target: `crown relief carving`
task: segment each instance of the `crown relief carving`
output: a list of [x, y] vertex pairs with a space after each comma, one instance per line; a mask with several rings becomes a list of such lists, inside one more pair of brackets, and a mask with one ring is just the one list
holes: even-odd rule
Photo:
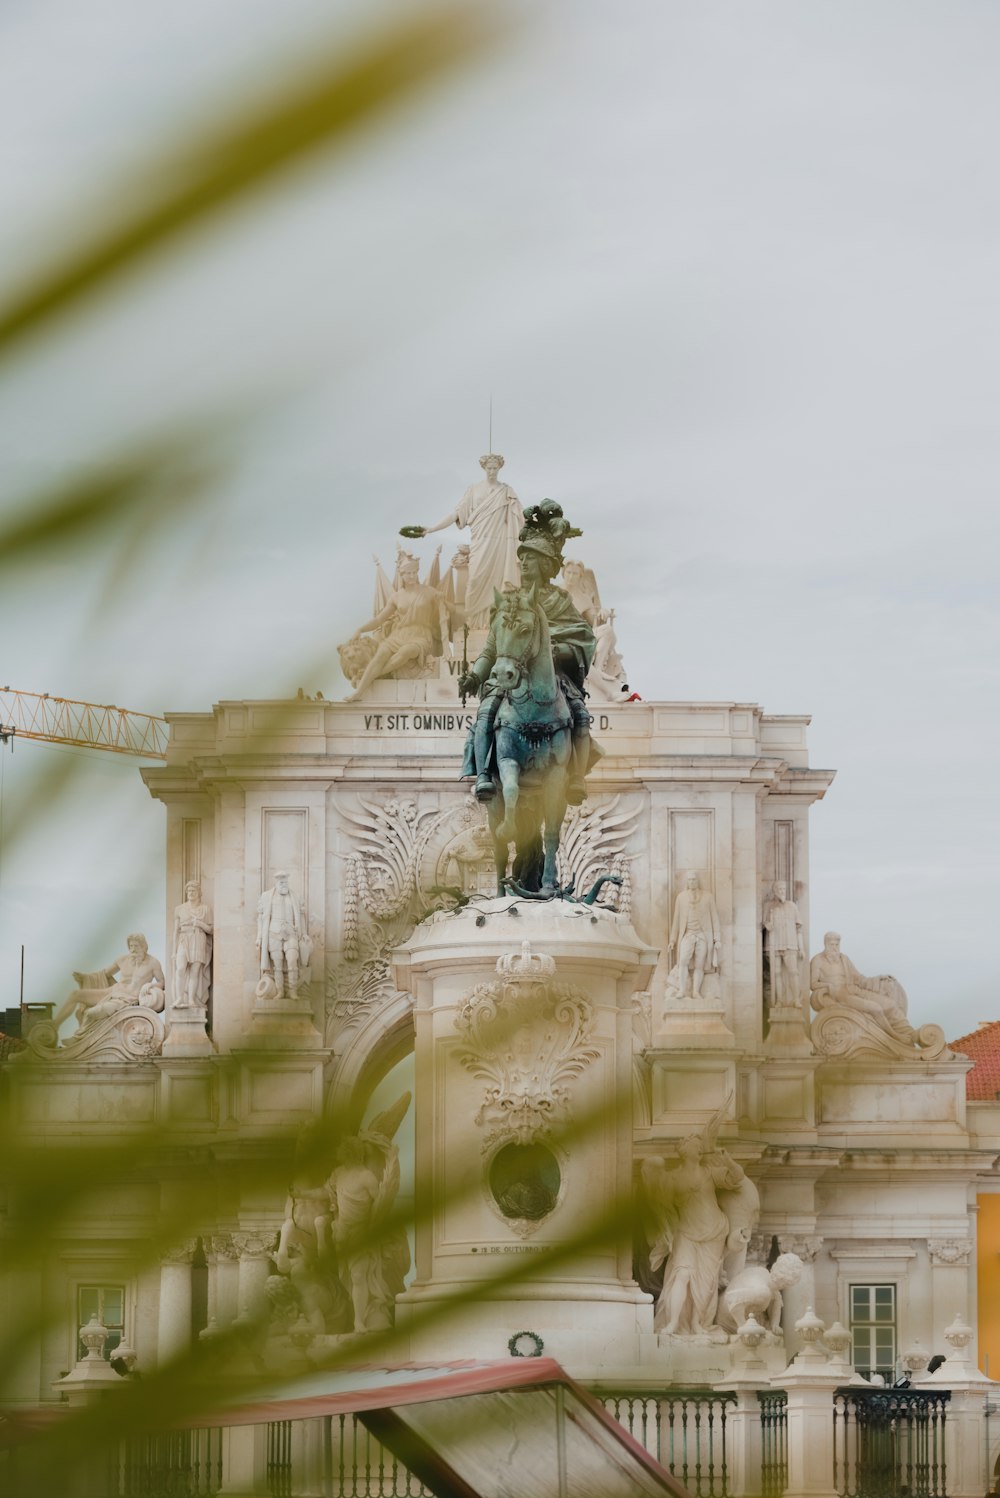
[[554, 982], [555, 962], [548, 954], [532, 952], [530, 942], [525, 941], [519, 953], [504, 954], [497, 962], [498, 981], [477, 986], [463, 1004], [454, 1022], [465, 1044], [457, 1058], [467, 1071], [488, 1084], [474, 1122], [492, 1127], [483, 1149], [490, 1149], [501, 1139], [523, 1144], [535, 1142], [569, 1119], [571, 1112], [570, 1086], [601, 1053], [590, 1041], [594, 1022], [593, 1008], [587, 998], [571, 985]]

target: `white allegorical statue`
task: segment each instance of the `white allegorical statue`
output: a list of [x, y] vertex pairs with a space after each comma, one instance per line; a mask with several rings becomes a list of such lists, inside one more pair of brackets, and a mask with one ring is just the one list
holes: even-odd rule
[[70, 993], [55, 1015], [53, 1022], [57, 1030], [74, 1010], [81, 1027], [98, 1021], [127, 1007], [140, 1005], [162, 1012], [165, 1000], [165, 980], [160, 961], [149, 954], [146, 938], [141, 933], [132, 933], [127, 938], [127, 952], [105, 968], [92, 973], [73, 972], [79, 987]]
[[773, 897], [765, 907], [763, 924], [767, 933], [773, 1003], [778, 1006], [793, 1006], [800, 1002], [800, 962], [805, 955], [801, 920], [796, 904], [786, 898], [787, 886], [782, 880], [773, 884]]
[[262, 985], [268, 982], [274, 986], [274, 997], [297, 997], [302, 967], [307, 966], [312, 944], [307, 935], [298, 898], [290, 890], [288, 873], [282, 870], [275, 873], [273, 886], [263, 892], [258, 903], [256, 941]]
[[396, 1198], [400, 1182], [399, 1151], [392, 1141], [412, 1098], [408, 1091], [357, 1135], [343, 1139], [338, 1148], [335, 1167], [325, 1185], [330, 1211], [320, 1227], [320, 1253], [333, 1253], [343, 1287], [351, 1299], [355, 1332], [382, 1330], [393, 1326], [396, 1296], [402, 1292], [410, 1261], [407, 1235], [404, 1227], [382, 1228]]
[[174, 1008], [205, 1007], [208, 1001], [211, 967], [213, 922], [210, 908], [202, 902], [200, 883], [193, 879], [185, 885], [185, 901], [175, 909], [173, 930]]
[[468, 488], [455, 508], [433, 526], [404, 526], [401, 535], [419, 537], [442, 530], [453, 524], [470, 531], [469, 569], [465, 597], [465, 622], [473, 629], [488, 627], [496, 590], [502, 593], [521, 584], [517, 552], [519, 534], [523, 524], [522, 508], [513, 487], [498, 480], [498, 474], [505, 461], [502, 455], [489, 453], [479, 459], [486, 477]]
[[670, 1165], [658, 1155], [643, 1161], [641, 1171], [651, 1270], [665, 1262], [663, 1283], [654, 1314], [654, 1328], [671, 1335], [690, 1336], [718, 1332], [718, 1311], [721, 1277], [734, 1280], [745, 1267], [747, 1247], [759, 1213], [759, 1193], [738, 1163], [714, 1142], [720, 1115], [702, 1133], [683, 1139], [677, 1147], [678, 1161]]

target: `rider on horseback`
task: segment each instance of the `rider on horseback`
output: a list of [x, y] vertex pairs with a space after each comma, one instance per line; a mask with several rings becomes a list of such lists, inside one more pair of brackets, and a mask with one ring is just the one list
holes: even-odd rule
[[[551, 583], [562, 567], [562, 548], [568, 534], [578, 534], [563, 520], [561, 507], [549, 500], [526, 512], [518, 550], [523, 588], [538, 585], [538, 600], [548, 621], [554, 665], [573, 719], [573, 752], [566, 798], [570, 804], [578, 805], [586, 798], [585, 775], [599, 752], [590, 737], [591, 717], [585, 705], [584, 683], [596, 646], [594, 631], [577, 610], [568, 593]], [[481, 704], [467, 739], [462, 777], [476, 776], [475, 795], [482, 802], [496, 795], [496, 782], [491, 773], [494, 738], [494, 722], [501, 699], [490, 677], [497, 655], [493, 622], [480, 657], [458, 683], [461, 691], [480, 694]]]

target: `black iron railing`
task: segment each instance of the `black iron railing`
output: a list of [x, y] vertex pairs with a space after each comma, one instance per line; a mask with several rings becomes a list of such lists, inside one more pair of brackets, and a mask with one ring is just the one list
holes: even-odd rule
[[762, 1390], [757, 1393], [760, 1410], [762, 1464], [761, 1469], [761, 1498], [781, 1498], [787, 1488], [788, 1476], [787, 1453], [787, 1393], [777, 1390]]
[[693, 1498], [730, 1498], [727, 1440], [727, 1414], [737, 1395], [706, 1389], [680, 1390], [639, 1390], [619, 1391], [601, 1388], [596, 1395], [612, 1415], [640, 1444], [687, 1487]]
[[841, 1498], [946, 1498], [945, 1419], [951, 1391], [914, 1389], [870, 1389], [846, 1387], [834, 1391], [834, 1488]]

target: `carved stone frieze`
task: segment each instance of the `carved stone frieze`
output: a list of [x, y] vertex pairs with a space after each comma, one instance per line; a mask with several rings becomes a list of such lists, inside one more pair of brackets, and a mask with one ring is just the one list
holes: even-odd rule
[[48, 1061], [66, 1062], [77, 1061], [112, 1063], [127, 1061], [146, 1061], [160, 1054], [165, 1036], [163, 1016], [155, 1010], [137, 1004], [128, 1006], [79, 1030], [60, 1047], [57, 1027], [51, 1022], [39, 1022], [32, 1027], [27, 1038], [27, 1050], [20, 1054]]
[[498, 982], [476, 986], [462, 1006], [454, 1022], [466, 1045], [458, 1053], [458, 1061], [474, 1076], [488, 1084], [474, 1121], [493, 1126], [483, 1146], [488, 1150], [505, 1138], [524, 1145], [538, 1140], [570, 1115], [570, 1083], [601, 1055], [590, 1043], [594, 1022], [593, 1009], [587, 998], [572, 986], [554, 982], [554, 961], [544, 954], [532, 953], [526, 941], [519, 956], [509, 955], [498, 960]]
[[217, 1259], [232, 1260], [239, 1260], [240, 1252], [232, 1234], [213, 1234], [211, 1238], [211, 1250]]
[[933, 1266], [967, 1266], [974, 1246], [969, 1239], [927, 1239], [928, 1252]]

